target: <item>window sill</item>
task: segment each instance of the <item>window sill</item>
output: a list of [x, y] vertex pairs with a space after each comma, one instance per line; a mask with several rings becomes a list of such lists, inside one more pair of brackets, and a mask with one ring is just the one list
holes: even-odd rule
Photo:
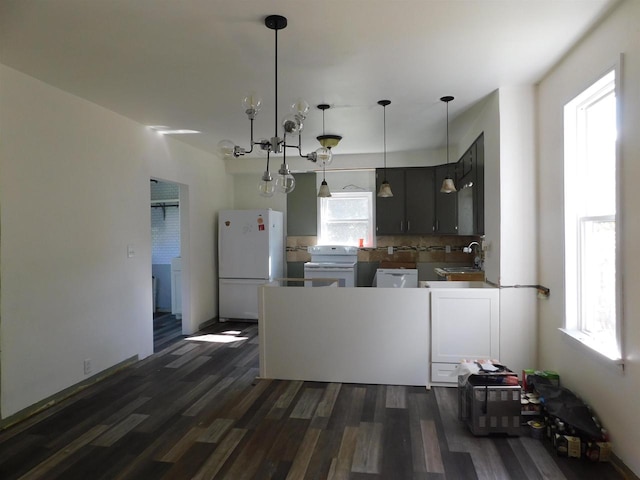
[[614, 370], [621, 374], [624, 374], [624, 359], [620, 358], [616, 358], [598, 349], [598, 345], [594, 345], [590, 338], [581, 332], [564, 328], [558, 329], [564, 334], [563, 336], [573, 345], [577, 346], [579, 350], [584, 352], [593, 359], [604, 366]]

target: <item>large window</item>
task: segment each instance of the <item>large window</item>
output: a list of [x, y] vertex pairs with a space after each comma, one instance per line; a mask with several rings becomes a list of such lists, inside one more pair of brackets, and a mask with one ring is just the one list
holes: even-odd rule
[[617, 272], [617, 227], [616, 223], [617, 189], [617, 128], [615, 71], [611, 71], [567, 104], [564, 109], [565, 150], [564, 167], [565, 191], [565, 276], [566, 306], [565, 331], [593, 349], [614, 360], [621, 358], [620, 337], [621, 325], [619, 276]]
[[333, 192], [331, 197], [319, 198], [318, 233], [318, 245], [344, 245], [359, 246], [362, 239], [362, 246], [367, 247], [375, 246], [375, 239], [373, 235], [373, 197], [371, 192]]

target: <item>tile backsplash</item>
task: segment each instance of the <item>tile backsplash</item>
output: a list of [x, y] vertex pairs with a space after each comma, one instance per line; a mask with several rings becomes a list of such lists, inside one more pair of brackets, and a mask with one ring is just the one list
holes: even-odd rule
[[[463, 252], [462, 249], [474, 241], [480, 242], [481, 237], [477, 236], [378, 236], [376, 248], [360, 248], [358, 254], [358, 262], [380, 262], [441, 263], [472, 264], [475, 256]], [[287, 262], [305, 262], [310, 260], [310, 256], [307, 251], [307, 246], [317, 245], [317, 236], [288, 236], [286, 246]], [[388, 247], [393, 247], [393, 254], [388, 254]]]

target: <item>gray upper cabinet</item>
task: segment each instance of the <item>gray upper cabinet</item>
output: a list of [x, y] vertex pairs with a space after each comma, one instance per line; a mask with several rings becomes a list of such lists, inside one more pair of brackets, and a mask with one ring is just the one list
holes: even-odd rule
[[287, 236], [313, 236], [317, 235], [317, 207], [316, 184], [316, 173], [296, 173], [294, 176], [296, 180], [296, 186], [293, 192], [287, 195]]
[[476, 222], [476, 229], [475, 233], [479, 235], [484, 235], [485, 231], [485, 226], [484, 215], [485, 211], [484, 204], [484, 194], [485, 190], [484, 173], [484, 137], [482, 133], [475, 143], [476, 147], [476, 162], [474, 167], [475, 171], [474, 199]]
[[376, 192], [379, 191], [380, 185], [386, 179], [389, 183], [394, 197], [381, 198], [376, 196], [376, 235], [390, 235], [405, 234], [405, 176], [403, 168], [388, 168], [386, 169], [376, 169]]
[[[417, 235], [433, 234], [434, 222], [434, 172], [432, 168], [424, 167], [413, 167], [409, 168], [386, 168], [386, 178], [390, 185], [393, 193], [393, 197], [384, 198], [376, 197], [376, 231], [378, 235], [396, 235], [400, 234]], [[376, 174], [377, 190], [385, 177], [384, 169], [377, 169]]]
[[432, 234], [434, 230], [434, 222], [435, 218], [434, 213], [434, 168], [409, 168], [405, 169], [405, 180], [406, 192], [405, 196], [406, 208], [405, 216], [406, 220], [406, 233], [412, 235], [417, 235]]
[[457, 185], [458, 191], [457, 195], [458, 199], [458, 234], [463, 235], [480, 235], [484, 234], [484, 139], [482, 134], [469, 148], [458, 162], [458, 178]]
[[[386, 179], [390, 184], [394, 196], [389, 198], [376, 197], [376, 235], [484, 235], [484, 137], [480, 135], [458, 162], [430, 167], [386, 168]], [[458, 192], [447, 194], [440, 192], [442, 181], [448, 176], [454, 179]], [[385, 169], [376, 169], [376, 192], [385, 178]]]
[[456, 164], [435, 166], [435, 187], [436, 191], [435, 204], [435, 218], [434, 233], [439, 234], [458, 234], [457, 196], [457, 193], [441, 193], [440, 189], [444, 179], [449, 177], [455, 180], [455, 176]]

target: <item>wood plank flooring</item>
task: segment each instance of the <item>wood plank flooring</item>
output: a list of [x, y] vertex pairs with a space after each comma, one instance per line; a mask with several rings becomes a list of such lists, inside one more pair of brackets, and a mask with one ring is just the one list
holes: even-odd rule
[[0, 479], [138, 479], [291, 479], [408, 479], [412, 480], [459, 479], [532, 479], [605, 480], [622, 478], [611, 464], [594, 464], [554, 456], [543, 442], [527, 437], [474, 437], [457, 419], [457, 392], [455, 388], [435, 388], [346, 384], [267, 380], [258, 380], [258, 344], [256, 324], [228, 323], [213, 325], [194, 339], [181, 339], [161, 351], [0, 434]]
[[183, 338], [182, 331], [182, 324], [181, 319], [177, 319], [175, 315], [168, 313], [160, 313], [154, 314], [153, 323], [154, 345], [154, 352], [156, 353], [178, 341]]

